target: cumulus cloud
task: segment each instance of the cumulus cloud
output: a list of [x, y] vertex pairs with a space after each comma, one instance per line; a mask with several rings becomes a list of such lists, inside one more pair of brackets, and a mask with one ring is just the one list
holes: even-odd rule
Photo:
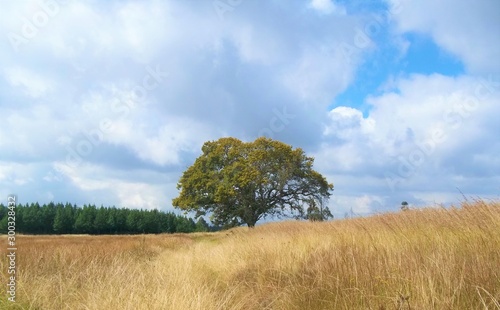
[[333, 13], [340, 14], [344, 14], [346, 13], [345, 9], [340, 6], [336, 4], [331, 0], [312, 0], [309, 6], [320, 12], [324, 14], [329, 14]]
[[456, 1], [452, 0], [440, 1], [427, 0], [416, 2], [408, 0], [388, 0], [390, 4], [399, 8], [398, 13], [393, 15], [399, 32], [414, 32], [426, 34], [432, 37], [436, 43], [455, 55], [465, 63], [470, 72], [477, 74], [498, 73], [500, 69], [500, 61], [497, 56], [500, 52], [500, 37], [496, 34], [500, 28], [500, 3], [495, 0], [481, 0], [471, 3], [465, 0]]
[[[318, 165], [331, 173], [333, 179], [342, 179], [344, 184], [353, 186], [363, 178], [367, 181], [363, 185], [371, 195], [386, 195], [404, 192], [418, 200], [429, 202], [430, 191], [442, 192], [431, 201], [444, 197], [445, 190], [454, 191], [458, 187], [468, 191], [477, 191], [486, 186], [490, 192], [494, 192], [500, 169], [498, 161], [488, 155], [500, 152], [500, 144], [494, 133], [500, 131], [500, 126], [494, 122], [492, 116], [500, 113], [499, 97], [500, 87], [497, 81], [465, 76], [456, 78], [437, 75], [430, 76], [418, 75], [398, 80], [393, 90], [367, 99], [372, 108], [366, 118], [359, 110], [349, 107], [336, 107], [329, 112], [329, 122], [325, 124], [323, 148], [315, 155]], [[470, 182], [481, 175], [481, 185]], [[429, 182], [430, 175], [441, 181]], [[349, 179], [353, 175], [358, 175], [357, 179]], [[346, 189], [342, 186], [341, 191]]]
[[[352, 80], [355, 64], [346, 63], [336, 49], [339, 43], [352, 38], [360, 18], [336, 15], [328, 19], [318, 19], [314, 11], [307, 10], [306, 17], [299, 11], [308, 5], [296, 2], [286, 7], [271, 3], [265, 5], [249, 2], [234, 7], [221, 18], [211, 3], [165, 1], [86, 3], [53, 0], [41, 3], [34, 1], [16, 5], [11, 3], [3, 7], [0, 27], [10, 38], [1, 42], [0, 61], [3, 69], [0, 78], [0, 112], [7, 124], [0, 133], [3, 160], [14, 163], [21, 158], [41, 168], [32, 177], [32, 186], [45, 190], [47, 186], [69, 181], [76, 197], [93, 197], [98, 191], [102, 199], [106, 192], [124, 203], [126, 197], [115, 192], [111, 183], [136, 184], [126, 175], [122, 175], [126, 180], [101, 181], [77, 176], [88, 165], [95, 165], [95, 175], [105, 174], [107, 170], [143, 168], [164, 171], [175, 170], [177, 174], [194, 159], [204, 141], [230, 135], [245, 139], [253, 139], [262, 134], [301, 145], [314, 144], [313, 136], [320, 137], [319, 111]], [[149, 192], [152, 200], [168, 204], [156, 190]], [[322, 10], [331, 11], [335, 6], [322, 4]], [[55, 163], [63, 163], [71, 172], [61, 168]], [[130, 201], [147, 202], [134, 196]], [[51, 194], [57, 196], [58, 191], [51, 187]], [[15, 188], [14, 184], [6, 183], [7, 188]], [[122, 185], [124, 194], [128, 185]], [[310, 22], [302, 23], [304, 17]]]
[[12, 67], [4, 70], [5, 78], [13, 88], [20, 88], [23, 93], [29, 97], [33, 98], [37, 98], [41, 97], [50, 91], [54, 90], [54, 84], [49, 77], [42, 76], [25, 68], [17, 67]]
[[[115, 205], [120, 207], [154, 209], [162, 209], [166, 203], [174, 197], [175, 181], [173, 175], [138, 169], [126, 172], [113, 170], [99, 165], [84, 163], [76, 167], [72, 167], [63, 162], [56, 162], [53, 166], [54, 170], [58, 172], [61, 177], [71, 182], [74, 187], [73, 192], [91, 194], [92, 198], [88, 198], [87, 203]], [[165, 183], [169, 185], [165, 187]]]

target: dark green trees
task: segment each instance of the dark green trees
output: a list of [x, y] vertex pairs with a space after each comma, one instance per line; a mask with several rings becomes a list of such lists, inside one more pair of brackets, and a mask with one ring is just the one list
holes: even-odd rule
[[206, 221], [203, 217], [200, 217], [196, 223], [196, 232], [206, 232], [210, 230], [210, 227]]
[[74, 227], [76, 233], [84, 234], [88, 234], [96, 232], [97, 234], [97, 230], [95, 229], [94, 222], [96, 216], [97, 210], [95, 206], [84, 205], [83, 209], [78, 209]]
[[74, 208], [71, 204], [67, 203], [63, 207], [62, 203], [57, 206], [56, 213], [54, 220], [53, 227], [54, 232], [58, 234], [68, 234], [73, 232], [74, 218], [75, 211], [76, 205]]
[[[197, 225], [192, 219], [182, 215], [176, 215], [170, 212], [163, 212], [156, 210], [128, 209], [102, 206], [98, 208], [94, 205], [84, 205], [82, 209], [72, 204], [52, 203], [41, 205], [37, 203], [16, 206], [16, 231], [20, 233], [31, 234], [124, 234], [151, 233], [168, 233], [201, 231], [201, 226]], [[7, 232], [7, 207], [0, 203], [0, 233]]]

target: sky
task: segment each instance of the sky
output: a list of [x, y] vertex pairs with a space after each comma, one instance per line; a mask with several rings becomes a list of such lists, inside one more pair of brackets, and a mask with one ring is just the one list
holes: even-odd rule
[[364, 215], [397, 210], [403, 200], [415, 207], [457, 204], [465, 198], [499, 199], [500, 195], [500, 6], [499, 0], [379, 0], [206, 0], [108, 0], [51, 0], [13, 1], [1, 0], [0, 26], [0, 199], [6, 204], [8, 194], [17, 194], [19, 202], [63, 202], [172, 211], [171, 200], [178, 195], [176, 184], [183, 171], [200, 155], [203, 142], [229, 136], [250, 142], [262, 135], [299, 147], [315, 159], [315, 169], [336, 186], [328, 205], [335, 216], [343, 217], [346, 213]]

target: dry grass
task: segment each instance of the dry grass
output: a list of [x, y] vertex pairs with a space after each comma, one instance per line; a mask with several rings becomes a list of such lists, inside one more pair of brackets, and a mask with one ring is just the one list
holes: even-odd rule
[[[434, 208], [322, 223], [285, 222], [262, 225], [254, 229], [242, 228], [212, 234], [125, 236], [18, 236], [18, 265], [19, 277], [16, 305], [5, 301], [5, 294], [0, 298], [1, 309], [218, 309], [489, 309], [500, 309], [500, 202], [477, 202], [450, 209]], [[2, 255], [0, 269], [6, 270], [7, 259]], [[2, 272], [1, 283], [7, 283], [6, 274]], [[1, 242], [7, 244], [3, 235]]]

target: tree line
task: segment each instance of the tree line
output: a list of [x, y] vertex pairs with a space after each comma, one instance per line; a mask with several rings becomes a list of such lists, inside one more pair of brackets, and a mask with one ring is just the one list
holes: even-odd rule
[[[185, 233], [211, 231], [218, 230], [218, 227], [210, 226], [201, 216], [196, 222], [191, 218], [173, 213], [156, 210], [133, 209], [110, 207], [97, 207], [93, 205], [85, 205], [81, 207], [68, 203], [64, 204], [51, 202], [47, 204], [31, 203], [17, 205], [15, 219], [17, 233], [32, 234], [131, 234], [154, 233]], [[8, 213], [7, 206], [0, 204], [0, 231], [7, 231]]]

